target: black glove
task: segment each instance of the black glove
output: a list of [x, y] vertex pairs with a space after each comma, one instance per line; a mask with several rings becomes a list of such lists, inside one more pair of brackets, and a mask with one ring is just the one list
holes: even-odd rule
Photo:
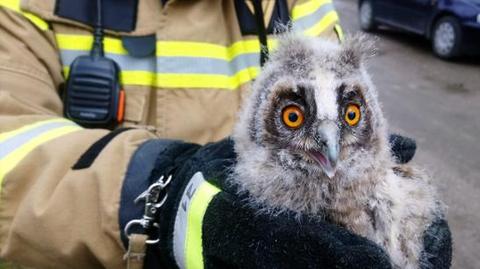
[[397, 162], [402, 164], [404, 163], [408, 163], [413, 157], [415, 153], [416, 149], [416, 143], [413, 139], [395, 134], [391, 134], [389, 138], [391, 149], [392, 154]]
[[[124, 227], [130, 219], [142, 217], [143, 205], [134, 205], [131, 201], [161, 175], [173, 174], [173, 180], [168, 189], [168, 198], [159, 215], [160, 231], [160, 243], [147, 249], [146, 268], [164, 268], [189, 267], [199, 265], [208, 268], [391, 268], [389, 257], [381, 248], [372, 242], [335, 225], [303, 217], [299, 219], [288, 213], [273, 216], [248, 207], [242, 197], [237, 196], [234, 188], [224, 182], [235, 160], [232, 141], [228, 139], [201, 147], [197, 145], [171, 141], [159, 140], [147, 142], [141, 147], [132, 161], [122, 193], [120, 217], [120, 226]], [[426, 252], [430, 262], [440, 265], [435, 258], [445, 254], [444, 241], [441, 234]], [[148, 156], [157, 156], [155, 162], [147, 162]], [[137, 182], [142, 175], [151, 180], [144, 182]], [[439, 235], [435, 230], [426, 234]]]
[[423, 268], [450, 268], [451, 264], [452, 254], [452, 244], [451, 233], [447, 222], [443, 219], [439, 219], [432, 223], [424, 234], [424, 249], [421, 256], [420, 260]]

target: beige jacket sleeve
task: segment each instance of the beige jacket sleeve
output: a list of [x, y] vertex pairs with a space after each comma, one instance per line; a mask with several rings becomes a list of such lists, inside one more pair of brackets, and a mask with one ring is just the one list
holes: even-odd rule
[[140, 143], [154, 136], [143, 130], [131, 130], [124, 132], [112, 140], [101, 152], [90, 167], [77, 170], [71, 168], [90, 146], [110, 131], [99, 129], [83, 129], [72, 122], [62, 118], [62, 103], [57, 90], [63, 82], [59, 57], [51, 31], [39, 29], [22, 14], [0, 7], [0, 259], [36, 268], [125, 268], [122, 258], [124, 250], [119, 237], [118, 212], [121, 186], [129, 159]]

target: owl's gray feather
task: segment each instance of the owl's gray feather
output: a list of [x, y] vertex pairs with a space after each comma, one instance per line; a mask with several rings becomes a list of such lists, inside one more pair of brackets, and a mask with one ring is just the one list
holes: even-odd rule
[[[377, 92], [365, 68], [365, 60], [373, 54], [371, 42], [361, 35], [347, 38], [341, 45], [333, 41], [289, 34], [280, 38], [278, 49], [272, 55], [254, 84], [252, 92], [243, 105], [234, 131], [235, 149], [238, 155], [238, 162], [231, 178], [241, 191], [248, 193], [252, 203], [258, 208], [274, 213], [287, 210], [320, 218], [326, 218], [374, 241], [384, 247], [390, 255], [395, 266], [402, 268], [419, 268], [420, 253], [423, 248], [422, 236], [428, 225], [437, 217], [442, 215], [444, 210], [426, 174], [413, 167], [396, 165], [390, 152], [387, 136], [387, 124], [378, 101]], [[300, 128], [290, 128], [282, 117], [286, 107], [293, 105], [301, 109], [305, 118]], [[361, 117], [356, 125], [350, 126], [346, 121], [346, 107], [352, 104], [358, 105]]]

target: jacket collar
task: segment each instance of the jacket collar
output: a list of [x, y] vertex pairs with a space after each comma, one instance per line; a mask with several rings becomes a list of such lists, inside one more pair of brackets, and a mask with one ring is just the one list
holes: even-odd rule
[[[153, 18], [159, 18], [162, 7], [159, 0], [103, 0], [104, 9], [104, 24], [107, 31], [122, 35], [141, 36], [154, 34], [158, 28], [158, 20]], [[76, 25], [83, 28], [90, 28], [95, 15], [95, 1], [89, 0], [22, 0], [21, 5], [22, 10], [32, 13], [49, 22], [58, 22]], [[72, 7], [77, 8], [73, 13]], [[76, 12], [81, 14], [72, 14]]]

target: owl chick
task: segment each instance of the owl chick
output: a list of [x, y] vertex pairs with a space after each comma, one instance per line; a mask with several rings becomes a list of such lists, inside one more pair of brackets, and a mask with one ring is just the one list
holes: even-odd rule
[[273, 53], [254, 84], [252, 92], [242, 108], [233, 135], [238, 161], [231, 178], [242, 193], [248, 193], [256, 207], [273, 212], [286, 210], [330, 220], [377, 243], [386, 250], [395, 268], [418, 268], [422, 265], [423, 233], [435, 218], [443, 216], [444, 209], [426, 175], [419, 170], [409, 166], [396, 164], [391, 154], [387, 136], [387, 125], [378, 100], [376, 91], [363, 63], [372, 51], [369, 41], [362, 35], [348, 37], [341, 45], [332, 41], [289, 34], [280, 38], [278, 50]]

